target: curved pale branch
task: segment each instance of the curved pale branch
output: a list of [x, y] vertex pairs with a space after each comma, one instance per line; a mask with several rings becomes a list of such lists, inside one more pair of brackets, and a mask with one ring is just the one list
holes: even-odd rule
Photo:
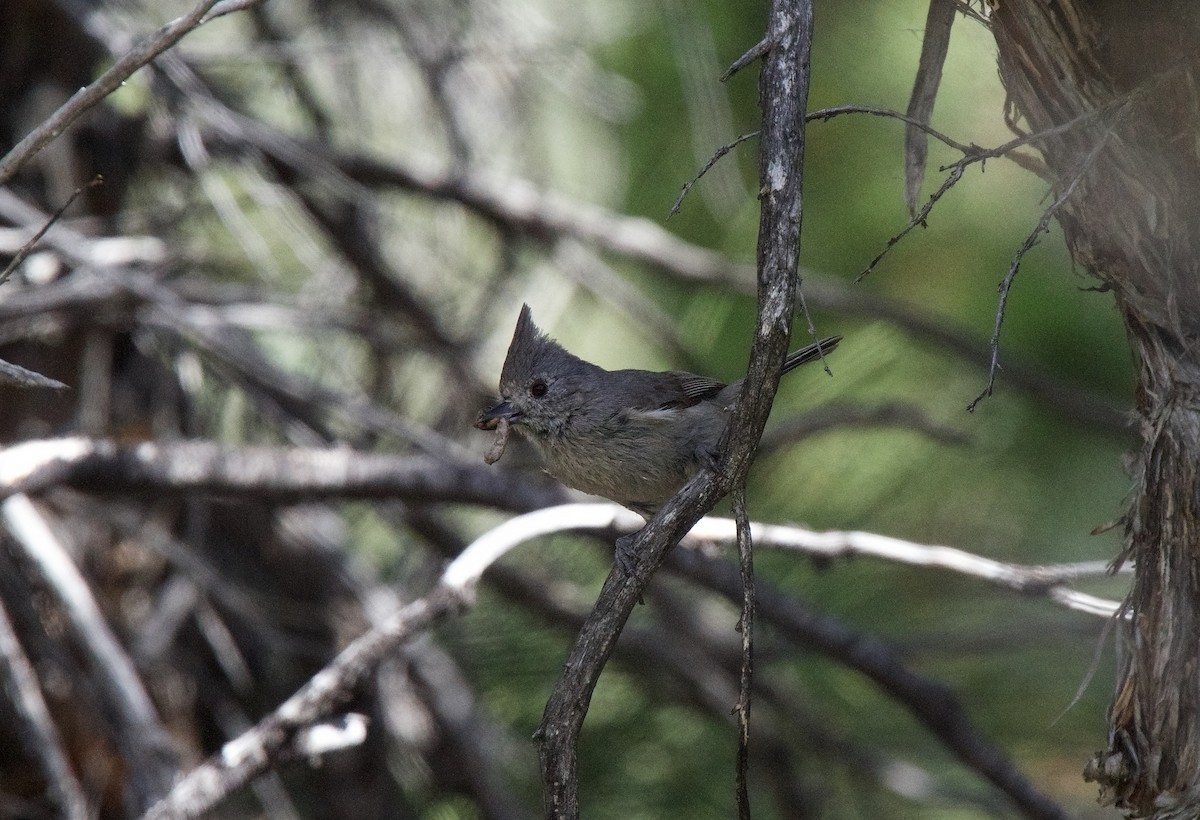
[[[757, 547], [792, 551], [809, 557], [833, 559], [867, 556], [895, 563], [948, 571], [1036, 597], [1043, 597], [1062, 607], [1106, 619], [1117, 614], [1120, 603], [1067, 588], [1072, 581], [1109, 576], [1109, 562], [1101, 561], [1047, 565], [1026, 565], [1000, 561], [954, 547], [922, 544], [875, 533], [856, 531], [816, 531], [796, 526], [751, 522], [751, 537]], [[519, 543], [556, 532], [586, 530], [622, 533], [636, 532], [644, 523], [639, 515], [614, 504], [573, 503], [539, 510], [513, 518], [482, 536], [460, 555], [460, 561], [474, 553], [465, 566], [481, 562], [486, 554], [489, 564]], [[679, 543], [696, 548], [711, 543], [736, 543], [736, 522], [729, 518], [707, 516], [699, 520]], [[446, 574], [479, 577], [471, 571], [446, 569]]]

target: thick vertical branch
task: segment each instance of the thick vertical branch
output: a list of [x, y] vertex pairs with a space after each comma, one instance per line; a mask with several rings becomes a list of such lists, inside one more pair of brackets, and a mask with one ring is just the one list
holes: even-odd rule
[[742, 422], [731, 425], [729, 467], [737, 476], [746, 474], [773, 402], [781, 368], [791, 337], [791, 326], [799, 280], [798, 263], [800, 243], [804, 141], [812, 28], [812, 9], [809, 0], [773, 0], [768, 35], [773, 46], [764, 59], [760, 83], [760, 102], [763, 117], [760, 139], [760, 221], [757, 244], [759, 320], [745, 384], [733, 417]]
[[804, 114], [808, 94], [812, 14], [809, 0], [773, 0], [768, 27], [769, 50], [765, 54], [759, 88], [763, 115], [760, 166], [761, 215], [758, 242], [758, 322], [746, 379], [727, 436], [719, 473], [700, 472], [643, 528], [633, 548], [640, 560], [632, 575], [610, 574], [592, 612], [583, 626], [547, 705], [538, 734], [546, 817], [578, 818], [577, 741], [598, 678], [634, 605], [669, 549], [724, 495], [744, 480], [771, 407], [789, 342], [797, 289], [804, 143]]
[[[1133, 4], [1015, 0], [1000, 5], [993, 16], [1002, 73], [1011, 101], [1035, 132], [1083, 119], [1039, 145], [1062, 193], [1076, 176], [1079, 185], [1057, 214], [1075, 260], [1113, 291], [1139, 364], [1137, 396], [1143, 443], [1135, 471], [1135, 497], [1126, 521], [1125, 558], [1135, 563], [1136, 579], [1126, 605], [1132, 617], [1121, 623], [1126, 633], [1110, 715], [1109, 748], [1090, 761], [1085, 775], [1101, 784], [1103, 798], [1135, 816], [1200, 817], [1200, 594], [1200, 275], [1200, 148], [1193, 137], [1200, 128], [1200, 89], [1194, 79], [1200, 66], [1200, 8], [1193, 3]], [[1080, 173], [1080, 162], [1099, 146], [1094, 163]]]

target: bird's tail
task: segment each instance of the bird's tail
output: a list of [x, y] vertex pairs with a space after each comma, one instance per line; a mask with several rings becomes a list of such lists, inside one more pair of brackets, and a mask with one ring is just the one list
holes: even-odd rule
[[782, 373], [786, 374], [797, 367], [804, 364], [821, 359], [837, 347], [843, 337], [839, 335], [825, 338], [810, 344], [791, 353], [787, 356], [783, 364]]

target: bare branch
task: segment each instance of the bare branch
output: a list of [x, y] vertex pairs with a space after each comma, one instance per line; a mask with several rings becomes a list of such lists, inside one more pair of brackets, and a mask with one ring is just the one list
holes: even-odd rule
[[22, 549], [22, 555], [36, 569], [62, 607], [78, 638], [77, 644], [90, 660], [89, 668], [107, 704], [120, 719], [116, 724], [118, 742], [130, 762], [131, 778], [139, 808], [144, 808], [167, 791], [174, 777], [177, 765], [169, 736], [164, 728], [133, 664], [109, 628], [85, 580], [43, 516], [25, 495], [12, 495], [0, 503], [0, 519]]
[[[971, 767], [979, 771], [1036, 817], [1062, 816], [970, 722], [964, 710], [945, 687], [915, 676], [885, 645], [851, 631], [829, 617], [808, 611], [776, 590], [769, 590], [759, 609], [763, 617], [800, 641], [866, 674], [913, 713]], [[817, 533], [798, 528], [750, 523], [752, 538], [760, 548], [770, 546], [799, 550], [805, 554], [832, 558], [860, 554], [913, 565], [946, 569], [1029, 594], [1044, 596], [1058, 604], [1106, 618], [1117, 612], [1118, 602], [1102, 600], [1061, 587], [1067, 580], [1108, 574], [1105, 561], [1061, 566], [1031, 567], [1003, 563], [948, 547], [920, 545], [870, 533], [850, 532]], [[574, 504], [515, 517], [477, 539], [443, 575], [443, 581], [470, 595], [483, 570], [521, 541], [563, 530], [634, 531], [642, 524], [638, 515], [612, 504]], [[675, 553], [671, 564], [736, 601], [743, 595], [738, 572], [729, 565], [703, 558], [691, 549]], [[734, 542], [738, 537], [735, 520], [705, 517], [691, 530], [684, 543]]]
[[20, 642], [2, 602], [0, 603], [0, 670], [24, 728], [23, 734], [28, 738], [27, 751], [35, 757], [42, 770], [54, 801], [63, 818], [70, 820], [86, 820], [92, 816], [82, 787], [71, 768], [62, 740], [42, 693], [36, 673]]
[[279, 502], [318, 498], [405, 498], [411, 500], [479, 503], [504, 509], [522, 511], [563, 500], [564, 492], [556, 486], [535, 484], [513, 472], [422, 456], [389, 456], [344, 449], [240, 447], [232, 448], [206, 441], [126, 443], [77, 437], [23, 442], [0, 451], [0, 497], [67, 484], [92, 492], [105, 493], [153, 491], [171, 495], [188, 492], [251, 495]]
[[557, 532], [585, 529], [605, 531], [618, 526], [633, 532], [643, 524], [641, 517], [617, 505], [580, 503], [562, 505], [538, 510], [515, 517], [481, 535], [459, 554], [443, 572], [443, 580], [448, 586], [471, 593], [485, 569], [493, 564], [514, 547], [530, 539]]
[[[927, 125], [930, 121], [948, 49], [956, 8], [954, 0], [930, 0], [919, 63], [907, 113], [916, 120]], [[925, 136], [917, 126], [910, 124], [905, 133], [905, 170], [906, 174], [905, 201], [910, 213], [915, 216], [926, 165], [928, 146]]]
[[166, 796], [146, 813], [144, 820], [179, 820], [199, 817], [218, 805], [236, 790], [277, 764], [304, 730], [321, 721], [349, 697], [366, 676], [372, 673], [380, 661], [402, 643], [423, 632], [435, 622], [457, 608], [461, 599], [451, 588], [440, 584], [426, 596], [406, 606], [381, 625], [356, 639], [327, 666], [273, 712], [261, 720], [251, 729], [225, 744], [219, 752], [178, 781]]
[[[1065, 608], [1108, 619], [1118, 613], [1120, 602], [1100, 598], [1063, 587], [1066, 582], [1083, 577], [1103, 577], [1109, 573], [1109, 563], [1100, 561], [1058, 566], [1026, 566], [998, 561], [951, 547], [922, 545], [874, 533], [829, 531], [820, 532], [774, 525], [754, 525], [751, 530], [758, 545], [795, 550], [808, 555], [834, 557], [853, 555], [867, 555], [899, 563], [943, 569], [973, 577], [1029, 595], [1042, 596]], [[725, 541], [731, 537], [732, 521], [708, 518], [702, 521], [690, 534], [691, 538], [702, 540], [711, 535], [715, 540], [721, 532]]]
[[57, 380], [0, 359], [0, 383], [11, 385], [22, 388], [47, 388], [57, 390], [67, 389], [67, 385]]
[[744, 483], [734, 489], [734, 505], [739, 564], [742, 590], [741, 615], [738, 626], [741, 637], [742, 654], [739, 678], [739, 694], [734, 710], [737, 718], [738, 736], [735, 772], [735, 794], [739, 820], [750, 820], [749, 771], [751, 740], [751, 723], [753, 671], [753, 633], [756, 599], [751, 528], [746, 508]]
[[718, 148], [713, 155], [692, 180], [684, 184], [679, 194], [668, 212], [668, 219], [678, 214], [683, 200], [692, 187], [722, 158], [734, 148], [740, 144], [759, 135], [758, 130], [738, 136], [732, 141]]
[[104, 181], [98, 175], [88, 185], [76, 188], [66, 201], [27, 242], [20, 247], [4, 270], [0, 272], [0, 284], [3, 284], [28, 256], [39, 241], [58, 220], [85, 189], [98, 186]]
[[135, 46], [91, 84], [81, 89], [8, 152], [0, 161], [0, 185], [6, 184], [28, 160], [61, 134], [81, 116], [115, 90], [136, 71], [173, 46], [184, 36], [213, 17], [205, 16], [219, 5], [225, 8], [216, 9], [217, 16], [240, 9], [260, 0], [236, 0], [218, 4], [218, 0], [202, 0], [189, 13], [167, 24]]
[[[783, 549], [822, 559], [839, 559], [862, 555], [901, 564], [946, 570], [1035, 597], [1044, 597], [1061, 607], [1108, 619], [1117, 613], [1120, 602], [1102, 599], [1064, 587], [1068, 583], [1085, 578], [1109, 576], [1111, 568], [1107, 560], [1072, 564], [1033, 566], [1002, 562], [949, 546], [919, 544], [879, 534], [856, 531], [815, 531], [799, 527], [751, 522], [750, 539], [759, 548]], [[471, 560], [488, 566], [506, 552], [523, 541], [561, 531], [635, 532], [644, 524], [640, 516], [617, 505], [581, 503], [543, 509], [513, 518], [477, 539], [469, 548], [488, 558]], [[738, 538], [735, 519], [707, 516], [697, 521], [680, 542], [693, 548], [713, 543], [736, 543]], [[477, 573], [461, 571], [463, 577], [477, 578]], [[468, 581], [456, 579], [456, 586], [469, 587]]]
[[1024, 241], [1014, 257], [1006, 274], [999, 286], [999, 297], [995, 316], [994, 329], [990, 343], [991, 359], [985, 388], [967, 407], [968, 412], [973, 412], [981, 400], [992, 395], [996, 377], [999, 370], [999, 340], [1010, 290], [1025, 254], [1035, 245], [1041, 235], [1049, 231], [1049, 223], [1059, 209], [1070, 197], [1113, 133], [1113, 128], [1108, 128], [1080, 164], [1076, 174], [1060, 195], [1043, 213], [1037, 224]]

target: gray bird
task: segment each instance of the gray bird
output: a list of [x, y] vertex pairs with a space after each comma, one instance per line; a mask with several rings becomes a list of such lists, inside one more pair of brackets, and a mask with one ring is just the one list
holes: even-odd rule
[[[523, 304], [498, 384], [503, 401], [482, 413], [475, 425], [481, 429], [494, 429], [503, 420], [537, 447], [548, 473], [570, 487], [613, 500], [648, 519], [699, 470], [716, 466], [719, 442], [742, 385], [742, 379], [731, 384], [686, 372], [655, 372], [632, 369], [609, 371], [575, 356], [536, 328], [528, 306]], [[791, 353], [784, 362], [783, 374], [834, 351], [842, 337], [833, 335]]]

